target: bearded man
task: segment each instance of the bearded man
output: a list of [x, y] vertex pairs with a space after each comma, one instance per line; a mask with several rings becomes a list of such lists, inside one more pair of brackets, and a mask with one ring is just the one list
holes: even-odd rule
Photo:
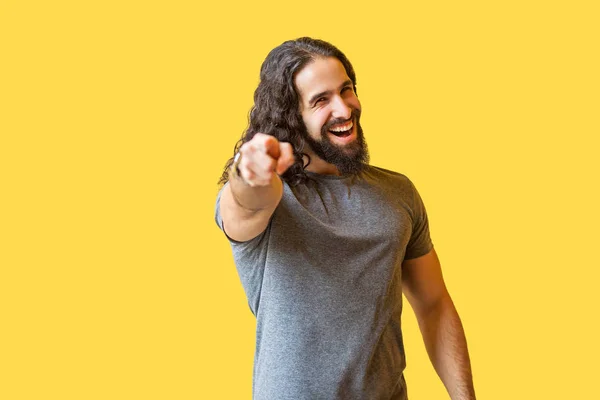
[[290, 399], [408, 399], [403, 372], [406, 365], [401, 327], [402, 297], [403, 292], [416, 314], [429, 357], [452, 399], [475, 399], [470, 363], [462, 325], [444, 282], [439, 261], [432, 244], [425, 207], [413, 183], [402, 174], [369, 165], [367, 148], [360, 123], [361, 105], [356, 92], [356, 77], [352, 65], [341, 51], [329, 43], [311, 38], [300, 38], [282, 44], [271, 51], [263, 63], [247, 130], [236, 147], [236, 155], [228, 161], [220, 181], [223, 185], [217, 198], [216, 221], [231, 243], [235, 263], [252, 312], [257, 318], [256, 345], [253, 382], [253, 398], [257, 400]]

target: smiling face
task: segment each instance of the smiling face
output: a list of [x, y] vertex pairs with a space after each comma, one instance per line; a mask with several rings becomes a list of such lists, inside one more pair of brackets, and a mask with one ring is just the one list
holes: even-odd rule
[[[295, 77], [295, 83], [299, 96], [300, 112], [308, 133], [306, 140], [313, 152], [308, 152], [311, 158], [318, 157], [325, 168], [321, 168], [324, 172], [336, 170], [326, 167], [335, 167], [340, 174], [356, 173], [360, 171], [368, 161], [368, 153], [360, 125], [361, 104], [356, 95], [353, 84], [340, 61], [333, 57], [318, 57], [298, 72]], [[317, 169], [313, 172], [322, 172]], [[318, 161], [315, 166], [319, 165]]]

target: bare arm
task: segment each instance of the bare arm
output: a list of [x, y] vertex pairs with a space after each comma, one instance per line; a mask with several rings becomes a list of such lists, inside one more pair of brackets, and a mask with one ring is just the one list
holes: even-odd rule
[[279, 176], [293, 164], [294, 160], [291, 145], [287, 143], [280, 143], [273, 136], [257, 133], [251, 140], [243, 145], [240, 150], [240, 160], [237, 164], [240, 174], [234, 173], [230, 174], [230, 179], [221, 196], [220, 207], [225, 232], [232, 239], [238, 241], [244, 241], [252, 239], [262, 232], [266, 227], [270, 218], [281, 200], [283, 192], [283, 184]]
[[436, 371], [446, 388], [452, 400], [476, 400], [474, 389], [470, 362], [465, 335], [459, 316], [444, 283], [439, 260], [434, 250], [433, 250], [424, 256], [409, 260], [405, 260], [402, 266], [403, 270], [402, 280], [403, 291], [415, 312], [429, 357]]

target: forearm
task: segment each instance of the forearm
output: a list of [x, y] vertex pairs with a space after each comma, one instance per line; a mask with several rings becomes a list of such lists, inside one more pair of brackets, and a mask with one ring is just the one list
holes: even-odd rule
[[239, 212], [250, 215], [268, 209], [275, 209], [281, 199], [283, 191], [283, 185], [281, 180], [276, 174], [273, 177], [269, 186], [251, 186], [244, 182], [242, 178], [236, 175], [231, 177], [228, 188], [232, 199], [236, 206], [240, 208]]
[[461, 321], [449, 295], [418, 317], [419, 324], [429, 357], [436, 371], [446, 388], [452, 400], [475, 400], [475, 395], [470, 362], [465, 335]]
[[260, 133], [256, 133], [252, 139], [242, 145], [234, 160], [230, 170], [229, 181], [222, 193], [220, 204], [220, 209], [223, 220], [223, 227], [227, 235], [232, 239], [238, 241], [246, 241], [255, 237], [266, 229], [270, 219], [282, 198], [283, 194], [283, 183], [280, 177], [295, 161], [292, 146], [288, 143], [281, 143], [272, 136]]
[[283, 191], [283, 185], [279, 177], [274, 177], [277, 181], [268, 186], [252, 187], [246, 184], [238, 177], [231, 177], [229, 183], [223, 190], [220, 206], [225, 231], [229, 237], [237, 241], [244, 241], [252, 239], [262, 232], [266, 228], [271, 217], [274, 211], [281, 200]]

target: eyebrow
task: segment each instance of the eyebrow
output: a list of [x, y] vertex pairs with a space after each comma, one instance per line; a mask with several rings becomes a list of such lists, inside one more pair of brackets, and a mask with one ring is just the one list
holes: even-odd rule
[[[321, 97], [326, 95], [331, 94], [332, 91], [328, 90], [330, 91], [326, 91], [320, 92], [314, 95], [310, 98], [308, 103], [311, 107], [317, 99], [318, 100]], [[352, 85], [352, 81], [349, 79], [342, 83], [338, 89], [339, 90], [349, 85]]]

